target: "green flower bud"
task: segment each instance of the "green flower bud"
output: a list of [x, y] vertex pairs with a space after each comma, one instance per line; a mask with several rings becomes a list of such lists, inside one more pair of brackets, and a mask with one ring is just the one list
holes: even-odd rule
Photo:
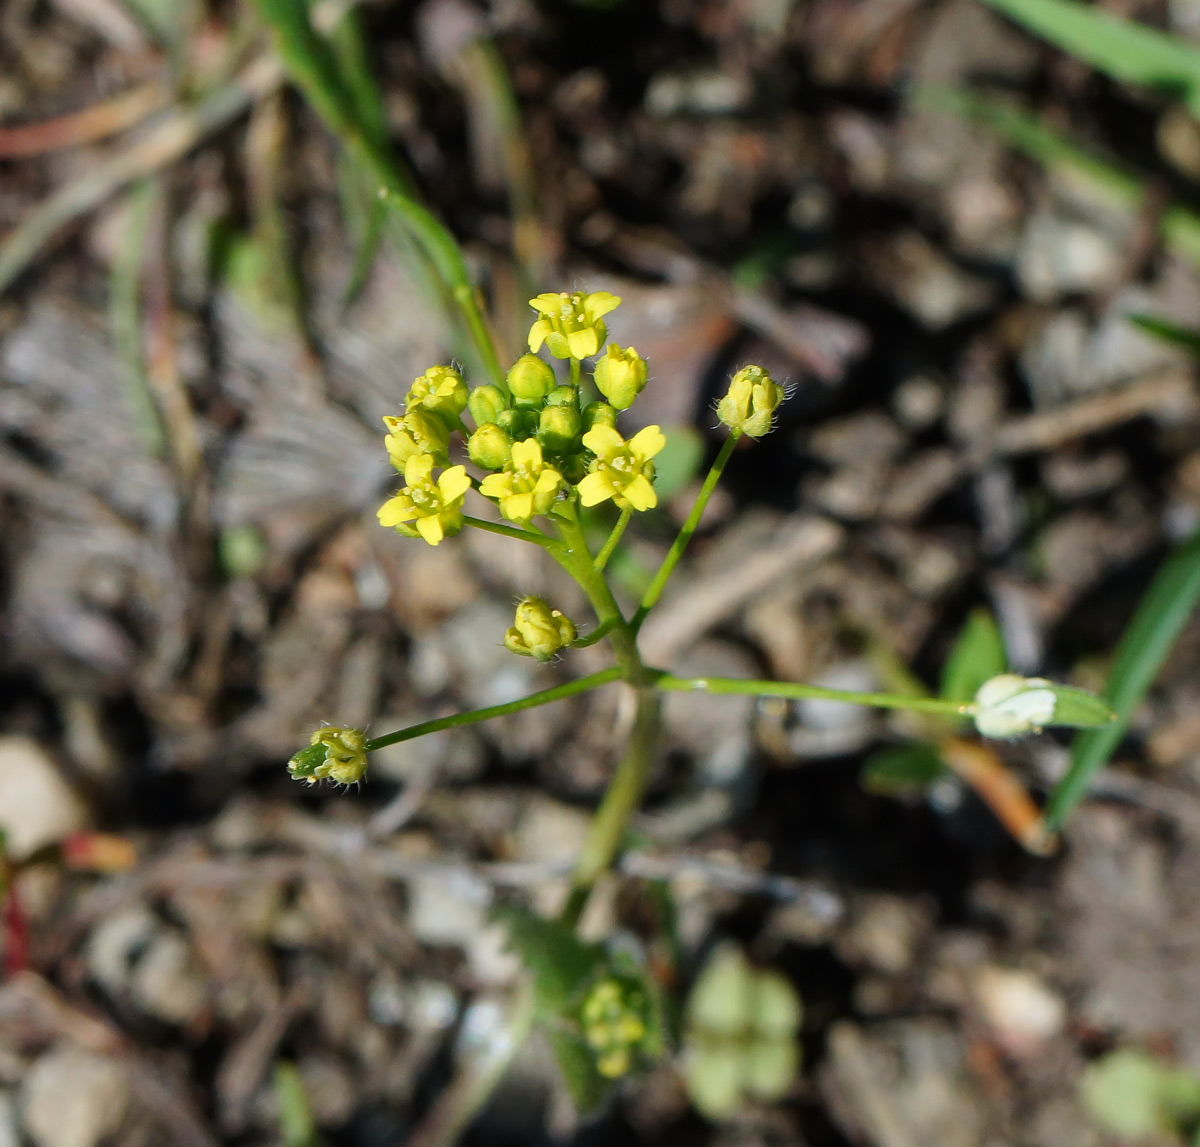
[[492, 471], [501, 470], [512, 458], [512, 438], [499, 426], [493, 423], [484, 423], [467, 439], [468, 454], [472, 462], [482, 469]]
[[544, 600], [531, 596], [522, 600], [516, 607], [514, 625], [507, 630], [505, 637], [505, 645], [511, 652], [524, 656], [531, 656], [542, 662], [550, 660], [561, 649], [571, 644], [576, 639], [576, 629], [573, 623], [559, 611], [550, 607]]
[[510, 391], [516, 401], [528, 404], [538, 403], [557, 385], [553, 368], [534, 354], [525, 354], [518, 359], [508, 373], [507, 380]]
[[389, 432], [384, 441], [391, 461], [396, 469], [402, 472], [407, 461], [411, 456], [428, 454], [434, 458], [436, 464], [445, 465], [448, 461], [449, 429], [439, 416], [426, 410], [418, 408], [410, 411], [401, 417], [384, 416], [383, 420]]
[[578, 448], [580, 435], [582, 430], [580, 412], [573, 406], [547, 406], [541, 411], [537, 436], [539, 442], [548, 453], [559, 454]]
[[468, 408], [477, 427], [490, 423], [496, 423], [501, 412], [509, 408], [508, 396], [497, 386], [488, 383], [471, 390], [468, 399]]
[[406, 409], [410, 411], [419, 408], [432, 412], [442, 419], [452, 428], [458, 425], [459, 416], [466, 407], [468, 399], [468, 389], [459, 372], [450, 366], [436, 366], [430, 368], [413, 382], [406, 400]]
[[546, 394], [545, 401], [545, 406], [572, 406], [578, 409], [579, 403], [578, 388], [567, 384], [556, 387]]
[[576, 485], [588, 474], [590, 459], [588, 455], [583, 453], [574, 453], [563, 456], [558, 463], [558, 468], [566, 482], [572, 485]]
[[589, 431], [596, 425], [606, 426], [612, 429], [616, 428], [618, 412], [614, 407], [605, 402], [595, 401], [584, 407], [582, 414], [584, 431]]
[[314, 784], [327, 777], [336, 784], [355, 784], [361, 781], [367, 770], [366, 738], [363, 730], [333, 726], [323, 726], [312, 734], [309, 747], [296, 754], [289, 762], [288, 769], [292, 778]]
[[783, 389], [772, 380], [768, 372], [762, 367], [753, 365], [742, 368], [734, 375], [727, 392], [717, 405], [718, 419], [729, 428], [738, 430], [750, 437], [759, 437], [769, 432], [772, 427], [774, 413], [785, 397]]
[[532, 437], [536, 431], [538, 423], [538, 416], [536, 412], [529, 410], [506, 410], [499, 413], [497, 420], [497, 424], [510, 435], [513, 441], [522, 441]]
[[596, 387], [617, 410], [625, 410], [631, 405], [647, 383], [647, 365], [632, 346], [622, 351], [616, 344], [609, 344], [604, 354], [597, 360], [593, 374]]

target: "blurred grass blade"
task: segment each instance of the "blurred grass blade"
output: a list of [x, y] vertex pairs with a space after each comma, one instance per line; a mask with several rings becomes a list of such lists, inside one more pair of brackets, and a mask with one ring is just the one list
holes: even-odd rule
[[276, 1065], [273, 1077], [273, 1087], [278, 1107], [280, 1137], [285, 1147], [316, 1147], [320, 1142], [304, 1082], [297, 1068], [292, 1062], [281, 1060]]
[[[1087, 151], [1031, 113], [1005, 101], [985, 99], [963, 91], [931, 87], [922, 93], [921, 100], [932, 109], [947, 111], [982, 124], [994, 131], [1010, 145], [1061, 178], [1084, 181], [1091, 190], [1105, 193], [1116, 206], [1122, 206], [1134, 213], [1142, 208], [1145, 194], [1141, 181], [1133, 175]], [[1166, 207], [1158, 217], [1159, 232], [1164, 243], [1175, 252], [1200, 266], [1200, 216], [1178, 205]]]
[[1200, 332], [1174, 323], [1156, 316], [1143, 314], [1131, 314], [1126, 316], [1130, 323], [1163, 342], [1180, 348], [1195, 358], [1200, 359]]
[[1073, 742], [1071, 767], [1052, 795], [1045, 816], [1050, 830], [1057, 830], [1085, 794], [1091, 778], [1106, 764], [1128, 727], [1135, 710], [1145, 696], [1200, 597], [1200, 531], [1165, 561], [1141, 601], [1117, 648], [1105, 698], [1118, 717], [1111, 725], [1079, 733]]
[[1116, 80], [1164, 90], [1182, 98], [1194, 113], [1200, 105], [1200, 49], [1177, 36], [1108, 14], [1096, 6], [1076, 0], [984, 0], [992, 7], [1059, 48]]

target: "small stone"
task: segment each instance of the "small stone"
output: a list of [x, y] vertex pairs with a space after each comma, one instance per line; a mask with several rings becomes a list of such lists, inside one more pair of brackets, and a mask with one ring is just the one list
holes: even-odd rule
[[147, 1013], [171, 1024], [186, 1025], [195, 1020], [208, 1002], [206, 980], [186, 939], [177, 931], [163, 929], [156, 935], [138, 961], [132, 979], [133, 996], [138, 1005]]
[[21, 1102], [25, 1130], [38, 1147], [93, 1147], [120, 1126], [128, 1101], [128, 1081], [122, 1067], [110, 1058], [74, 1047], [54, 1049], [40, 1057], [29, 1070], [22, 1087]]
[[33, 739], [17, 736], [0, 737], [0, 828], [5, 836], [5, 851], [12, 860], [22, 860], [44, 846], [59, 842], [85, 825], [84, 805], [62, 778], [49, 755]]
[[856, 966], [865, 966], [887, 975], [900, 975], [912, 967], [920, 941], [929, 923], [929, 909], [921, 903], [890, 895], [867, 895], [853, 906], [849, 926], [836, 942], [837, 953], [846, 961]]
[[1036, 211], [1027, 222], [1017, 253], [1015, 270], [1018, 283], [1026, 296], [1037, 301], [1052, 301], [1064, 294], [1094, 292], [1115, 281], [1120, 269], [1122, 254], [1121, 246], [1112, 236], [1090, 222], [1048, 208]]
[[1064, 1000], [1032, 972], [989, 965], [979, 969], [974, 982], [975, 995], [986, 1021], [1006, 1048], [1015, 1053], [1030, 1053], [1063, 1030], [1067, 1014]]

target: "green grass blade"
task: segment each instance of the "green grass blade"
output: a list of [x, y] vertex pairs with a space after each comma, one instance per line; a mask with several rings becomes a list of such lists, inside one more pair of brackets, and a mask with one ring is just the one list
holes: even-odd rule
[[1200, 93], [1200, 49], [1177, 36], [1108, 14], [1096, 6], [1074, 0], [985, 0], [990, 6], [1066, 52], [1116, 80], [1169, 91], [1194, 106]]
[[1118, 718], [1104, 727], [1082, 732], [1074, 739], [1070, 769], [1051, 796], [1046, 812], [1047, 827], [1056, 831], [1085, 794], [1090, 780], [1108, 761], [1128, 727], [1135, 710], [1145, 696], [1200, 597], [1200, 531], [1165, 560], [1139, 605], [1117, 648], [1105, 698]]
[[1195, 358], [1200, 358], [1200, 332], [1182, 326], [1157, 316], [1142, 314], [1131, 314], [1126, 317], [1130, 323], [1147, 333], [1165, 343], [1182, 349]]

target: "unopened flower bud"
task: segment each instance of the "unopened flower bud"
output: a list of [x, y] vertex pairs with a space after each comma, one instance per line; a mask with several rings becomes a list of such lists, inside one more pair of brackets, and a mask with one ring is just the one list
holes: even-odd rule
[[467, 439], [468, 454], [472, 462], [482, 469], [492, 471], [501, 470], [511, 460], [512, 450], [512, 438], [499, 426], [494, 423], [484, 423]]
[[750, 437], [759, 437], [769, 432], [772, 426], [774, 413], [785, 397], [783, 389], [772, 380], [768, 372], [760, 366], [751, 365], [743, 368], [734, 375], [727, 392], [717, 405], [718, 419], [729, 428], [738, 430]]
[[338, 784], [357, 784], [367, 771], [366, 737], [363, 730], [328, 725], [320, 728], [312, 734], [309, 747], [296, 754], [289, 762], [288, 769], [292, 778], [312, 784], [327, 778]]
[[567, 383], [554, 388], [545, 395], [545, 406], [572, 406], [578, 409], [579, 401], [578, 388]]
[[487, 383], [472, 390], [468, 398], [468, 408], [477, 427], [490, 423], [496, 423], [501, 412], [507, 410], [509, 406], [508, 398], [498, 386]]
[[595, 401], [584, 407], [582, 414], [584, 431], [589, 431], [595, 426], [600, 425], [615, 429], [617, 424], [618, 412], [614, 407], [605, 402]]
[[576, 636], [576, 629], [570, 619], [538, 597], [527, 597], [518, 604], [515, 615], [514, 625], [507, 630], [505, 637], [505, 645], [510, 651], [523, 656], [531, 656], [542, 662], [550, 660], [559, 650], [572, 643]]
[[561, 454], [578, 447], [581, 430], [581, 415], [577, 408], [566, 405], [562, 406], [548, 406], [543, 409], [540, 416], [537, 437], [542, 446], [548, 453]]
[[396, 469], [402, 471], [410, 456], [428, 454], [435, 459], [436, 464], [443, 465], [448, 461], [449, 432], [445, 423], [436, 414], [416, 407], [401, 417], [384, 416], [383, 420], [389, 432], [384, 441], [391, 461]]
[[588, 473], [590, 460], [590, 456], [582, 452], [564, 455], [557, 463], [560, 472], [567, 483], [571, 485], [577, 485]]
[[646, 385], [647, 365], [632, 346], [624, 350], [614, 344], [609, 344], [604, 355], [597, 359], [593, 375], [596, 386], [612, 406], [619, 410], [627, 409]]
[[501, 411], [497, 419], [497, 424], [510, 435], [513, 441], [522, 441], [533, 436], [537, 428], [538, 422], [538, 412], [527, 410], [509, 410]]
[[553, 369], [544, 361], [534, 354], [529, 353], [521, 356], [507, 373], [507, 382], [514, 400], [527, 404], [539, 403], [557, 385]]

